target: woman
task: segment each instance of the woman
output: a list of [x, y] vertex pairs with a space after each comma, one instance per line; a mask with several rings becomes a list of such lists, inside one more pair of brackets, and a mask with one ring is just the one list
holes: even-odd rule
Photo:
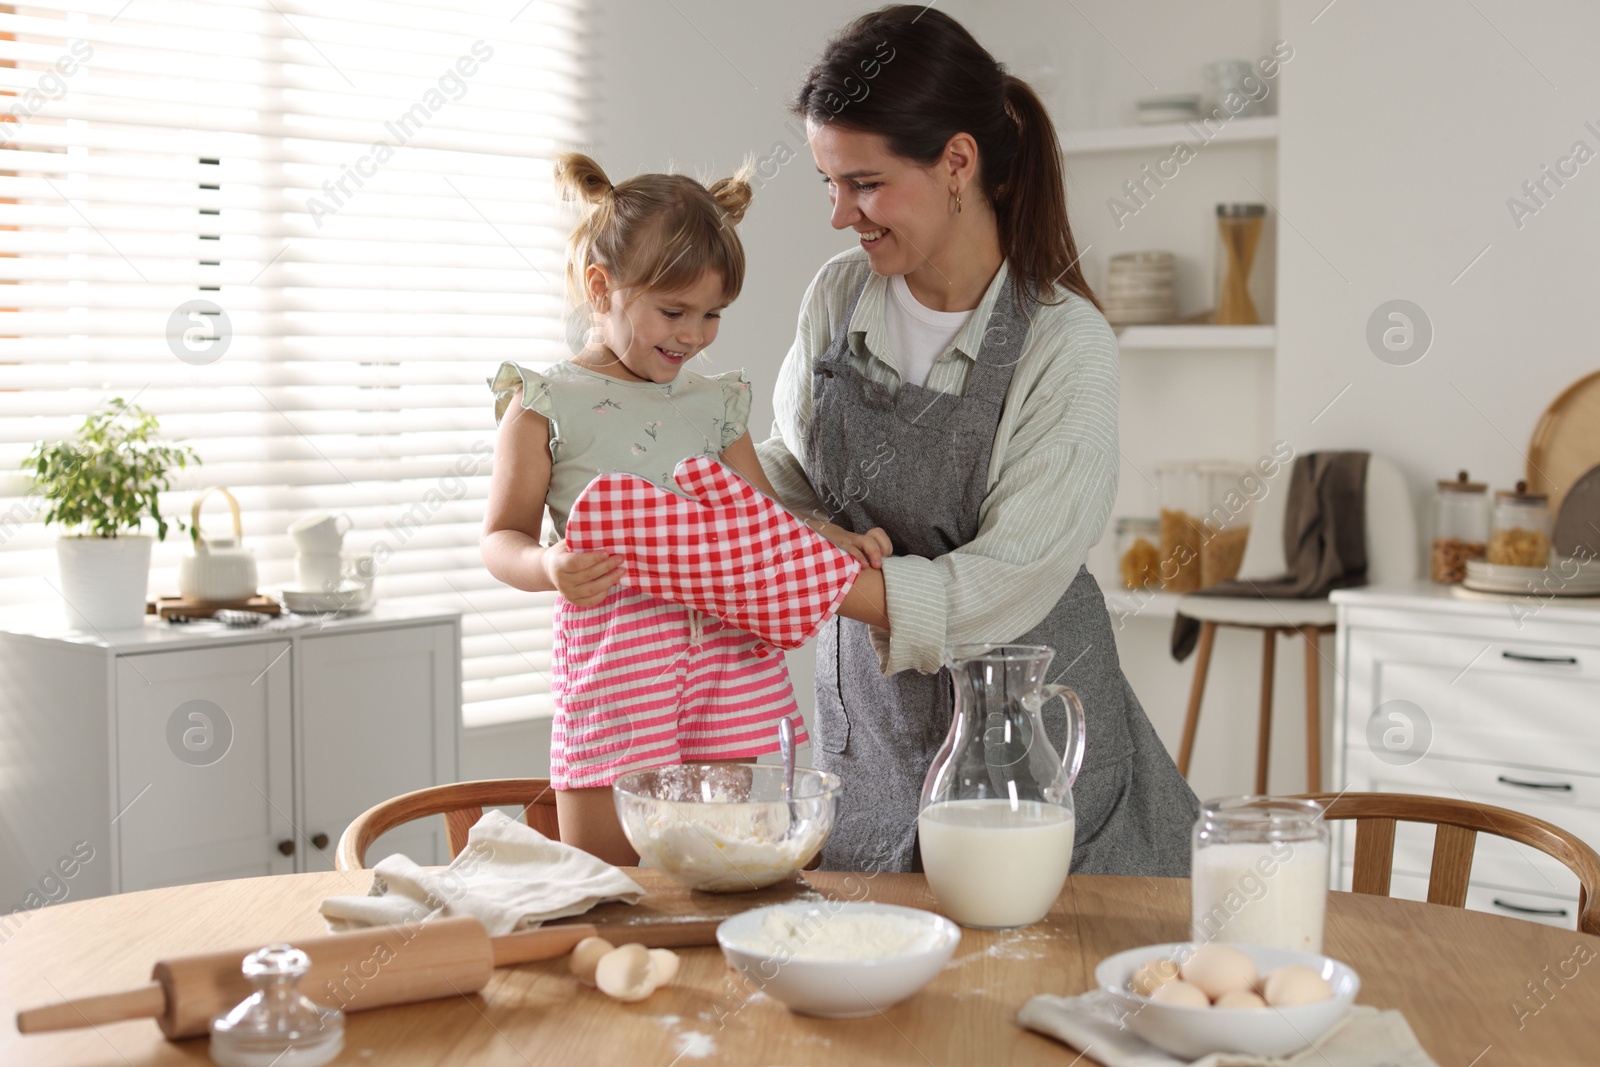
[[[860, 245], [826, 263], [810, 287], [777, 388], [775, 435], [760, 447], [761, 461], [787, 507], [860, 533], [879, 530], [871, 562], [817, 645], [815, 762], [846, 782], [837, 823], [822, 857], [834, 869], [917, 870], [916, 813], [923, 778], [952, 718], [950, 686], [940, 651], [955, 644], [1017, 642], [1055, 647], [1055, 680], [1076, 689], [1087, 711], [1087, 752], [1074, 790], [1077, 824], [1074, 872], [1186, 876], [1196, 803], [1121, 672], [1107, 608], [1083, 561], [1104, 528], [1118, 480], [1116, 342], [1083, 277], [1067, 220], [1057, 141], [1044, 106], [1024, 82], [1007, 74], [957, 21], [932, 8], [887, 7], [856, 20], [833, 38], [794, 101], [833, 206], [832, 226], [860, 234]], [[1065, 741], [1065, 714], [1052, 701], [1045, 722], [1058, 752]]]

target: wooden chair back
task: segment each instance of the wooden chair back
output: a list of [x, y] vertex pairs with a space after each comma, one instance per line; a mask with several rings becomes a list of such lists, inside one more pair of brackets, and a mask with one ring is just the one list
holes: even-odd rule
[[1508, 809], [1461, 800], [1406, 794], [1348, 792], [1311, 794], [1303, 798], [1323, 802], [1327, 819], [1355, 819], [1356, 833], [1352, 891], [1359, 893], [1389, 896], [1397, 822], [1433, 823], [1436, 829], [1427, 902], [1464, 908], [1477, 833], [1490, 833], [1537, 849], [1561, 861], [1577, 875], [1580, 885], [1578, 930], [1600, 936], [1600, 854], [1572, 833], [1540, 819]]
[[381, 802], [358, 817], [346, 829], [339, 842], [335, 860], [337, 870], [364, 870], [366, 851], [377, 838], [389, 830], [427, 816], [444, 815], [450, 856], [453, 860], [466, 845], [469, 830], [481, 817], [485, 807], [520, 806], [527, 825], [552, 839], [559, 839], [555, 795], [547, 778], [468, 781], [425, 788]]

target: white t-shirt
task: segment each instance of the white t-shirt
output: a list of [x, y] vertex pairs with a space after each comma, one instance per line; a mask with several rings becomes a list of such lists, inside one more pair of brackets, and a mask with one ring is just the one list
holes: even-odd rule
[[889, 297], [884, 306], [884, 323], [886, 338], [902, 381], [924, 386], [933, 363], [949, 346], [967, 322], [974, 311], [941, 312], [932, 310], [919, 303], [910, 290], [902, 274], [889, 277]]

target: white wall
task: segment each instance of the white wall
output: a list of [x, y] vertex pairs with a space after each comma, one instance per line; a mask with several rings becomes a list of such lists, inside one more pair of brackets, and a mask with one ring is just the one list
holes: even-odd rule
[[[1593, 312], [1600, 275], [1600, 158], [1588, 164], [1519, 230], [1505, 202], [1580, 139], [1600, 154], [1600, 135], [1583, 127], [1588, 120], [1600, 127], [1600, 73], [1592, 52], [1600, 36], [1600, 7], [1582, 0], [1379, 3], [1374, 0], [1342, 0], [1311, 25], [1318, 5], [1287, 4], [1284, 33], [1299, 53], [1285, 73], [1282, 208], [1298, 229], [1280, 247], [1282, 320], [1277, 396], [1278, 429], [1314, 447], [1364, 446], [1393, 456], [1405, 467], [1422, 504], [1434, 481], [1463, 467], [1499, 488], [1523, 476], [1529, 440], [1540, 412], [1569, 382], [1600, 367]], [[1368, 317], [1379, 304], [1397, 297], [1420, 304], [1435, 326], [1432, 350], [1413, 366], [1391, 366], [1374, 357], [1363, 340]], [[1314, 424], [1310, 421], [1348, 384], [1351, 389]]]

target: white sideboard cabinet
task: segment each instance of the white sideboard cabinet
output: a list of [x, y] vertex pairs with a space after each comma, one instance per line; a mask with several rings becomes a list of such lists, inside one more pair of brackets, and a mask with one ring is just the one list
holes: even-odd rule
[[[371, 613], [273, 632], [232, 629], [210, 622], [171, 624], [148, 618], [141, 629], [96, 635], [8, 619], [0, 631], [0, 915], [50, 902], [191, 882], [328, 869], [341, 832], [356, 815], [380, 800], [415, 789], [457, 780], [461, 722], [460, 619], [456, 613], [379, 605]], [[384, 836], [369, 854], [369, 862], [398, 850], [425, 864], [447, 860], [441, 820], [426, 820]]]
[[[1600, 849], [1600, 607], [1591, 601], [1473, 596], [1422, 581], [1401, 586], [1336, 591], [1331, 598], [1338, 611], [1334, 790], [1417, 793], [1509, 808], [1548, 820]], [[1533, 849], [1482, 833], [1477, 838], [1466, 906], [1574, 929], [1578, 880], [1563, 864]], [[1397, 830], [1391, 892], [1396, 896], [1425, 900], [1432, 849], [1433, 828], [1401, 823]], [[1350, 889], [1355, 824], [1335, 822], [1336, 888]]]

